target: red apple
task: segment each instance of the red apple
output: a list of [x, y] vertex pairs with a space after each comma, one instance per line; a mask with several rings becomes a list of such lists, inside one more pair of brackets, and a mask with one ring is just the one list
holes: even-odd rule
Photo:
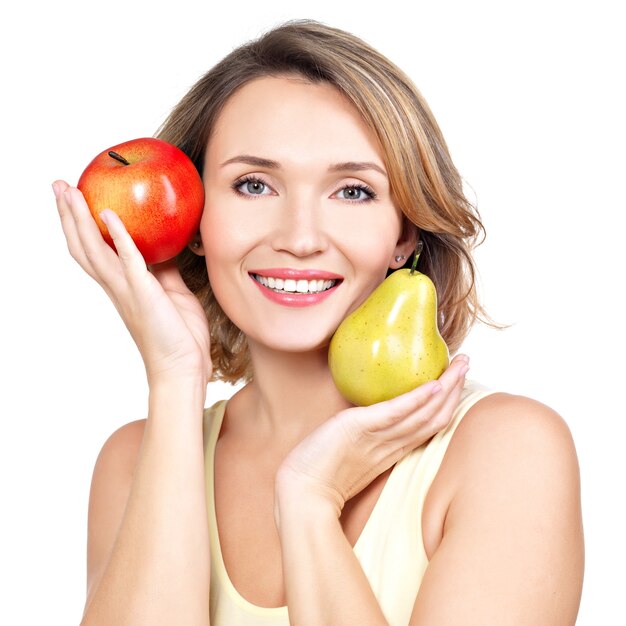
[[107, 207], [115, 212], [121, 219], [147, 264], [155, 264], [172, 258], [181, 252], [198, 230], [204, 203], [204, 190], [201, 178], [192, 161], [176, 146], [155, 138], [141, 138], [122, 143], [104, 151], [94, 158], [81, 175], [77, 187], [81, 190], [105, 240], [114, 249], [116, 249], [105, 225], [99, 217], [99, 213]]

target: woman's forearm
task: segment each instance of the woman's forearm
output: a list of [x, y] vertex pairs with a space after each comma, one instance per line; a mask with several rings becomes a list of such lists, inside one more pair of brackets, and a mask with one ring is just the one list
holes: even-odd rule
[[309, 502], [298, 493], [282, 493], [278, 499], [279, 533], [281, 541], [284, 577], [290, 621], [301, 626], [366, 624], [370, 626], [388, 625], [367, 579], [344, 533], [333, 507], [319, 506], [313, 502]]
[[148, 625], [208, 626], [210, 562], [205, 487], [202, 415], [206, 389], [198, 382], [172, 380], [150, 387], [149, 413], [126, 507], [108, 563], [86, 608], [82, 622], [83, 626], [102, 625]]

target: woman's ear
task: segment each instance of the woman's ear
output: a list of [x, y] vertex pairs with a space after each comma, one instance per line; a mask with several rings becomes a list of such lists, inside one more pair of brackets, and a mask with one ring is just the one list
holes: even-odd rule
[[389, 266], [392, 269], [397, 269], [405, 265], [408, 259], [415, 250], [417, 242], [419, 238], [419, 229], [411, 222], [404, 217], [402, 232], [394, 250], [394, 253]]
[[193, 238], [188, 245], [188, 248], [195, 254], [199, 256], [204, 256], [204, 251], [200, 233], [198, 232]]

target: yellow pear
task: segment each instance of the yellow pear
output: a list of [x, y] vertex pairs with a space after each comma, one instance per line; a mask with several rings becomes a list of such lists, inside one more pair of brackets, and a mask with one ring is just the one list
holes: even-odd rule
[[401, 269], [392, 273], [372, 293], [365, 302], [342, 322], [331, 339], [328, 356], [331, 374], [340, 393], [353, 404], [365, 406], [395, 397], [440, 376], [449, 364], [448, 348], [439, 332], [437, 322], [437, 296], [435, 286], [428, 276], [415, 270], [417, 255], [412, 269]]

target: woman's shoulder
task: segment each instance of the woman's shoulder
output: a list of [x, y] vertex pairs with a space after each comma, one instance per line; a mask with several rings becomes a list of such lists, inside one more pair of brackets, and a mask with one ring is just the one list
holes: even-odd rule
[[430, 494], [430, 517], [425, 518], [425, 544], [430, 558], [429, 573], [422, 584], [420, 612], [432, 616], [441, 610], [435, 599], [451, 596], [449, 582], [453, 581], [459, 615], [475, 606], [478, 612], [494, 598], [502, 599], [504, 610], [511, 614], [530, 615], [528, 623], [538, 623], [536, 615], [574, 615], [579, 600], [584, 560], [579, 468], [573, 439], [565, 420], [553, 409], [534, 399], [506, 393], [492, 393], [481, 398], [469, 408], [454, 433]]
[[116, 429], [106, 440], [102, 446], [95, 463], [92, 478], [90, 496], [90, 515], [110, 506], [111, 498], [116, 498], [121, 494], [129, 490], [145, 431], [146, 419], [140, 419], [126, 424]]
[[122, 487], [129, 488], [143, 439], [147, 419], [140, 419], [126, 424], [115, 430], [105, 441], [96, 460], [92, 478], [90, 505], [93, 509], [101, 499], [105, 504], [112, 491], [118, 493]]
[[579, 470], [575, 446], [569, 427], [561, 415], [547, 405], [528, 397], [501, 392], [489, 392], [484, 387], [467, 394], [465, 401], [471, 403], [458, 422], [430, 491], [428, 501], [435, 506], [426, 507], [446, 519], [454, 503], [483, 497], [487, 500], [479, 505], [488, 507], [503, 495], [513, 501], [516, 485], [524, 484], [524, 489], [518, 489], [516, 494], [526, 493], [528, 489], [543, 489], [547, 476], [560, 482], [563, 489], [574, 495], [579, 488]]
[[559, 454], [570, 455], [574, 452], [574, 444], [570, 430], [564, 418], [555, 410], [539, 401], [525, 396], [502, 392], [496, 392], [484, 395], [468, 409], [460, 423], [451, 444], [465, 454], [476, 456], [477, 452], [488, 455], [492, 454], [501, 455], [505, 450], [518, 451], [522, 446], [525, 454]]
[[483, 510], [497, 507], [504, 499], [513, 508], [517, 502], [525, 507], [543, 507], [550, 501], [576, 502], [579, 498], [580, 484], [579, 468], [574, 440], [565, 419], [555, 410], [539, 401], [525, 396], [497, 392], [483, 396], [469, 408], [454, 433], [441, 468], [446, 478], [451, 505], [456, 502], [473, 503], [465, 512], [469, 512], [479, 505]]
[[147, 420], [145, 418], [130, 422], [116, 429], [105, 441], [99, 454], [97, 463], [105, 461], [112, 462], [116, 465], [120, 465], [120, 461], [126, 460], [129, 463], [133, 463], [142, 442]]

